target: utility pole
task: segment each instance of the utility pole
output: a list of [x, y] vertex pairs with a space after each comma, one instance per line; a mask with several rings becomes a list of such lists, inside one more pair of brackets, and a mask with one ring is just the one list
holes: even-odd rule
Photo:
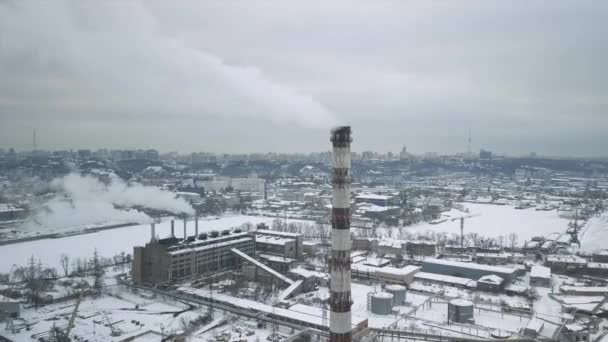
[[461, 234], [460, 238], [461, 250], [462, 252], [464, 249], [464, 217], [461, 217], [460, 220], [460, 226]]

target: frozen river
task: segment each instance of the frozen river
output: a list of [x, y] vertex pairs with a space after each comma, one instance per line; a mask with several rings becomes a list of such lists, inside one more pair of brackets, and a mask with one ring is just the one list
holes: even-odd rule
[[[43, 264], [60, 269], [59, 264], [60, 255], [65, 253], [72, 259], [80, 257], [91, 257], [95, 249], [103, 257], [111, 257], [122, 252], [132, 254], [134, 246], [143, 245], [150, 240], [150, 225], [146, 224], [107, 230], [94, 233], [71, 236], [55, 239], [46, 239], [8, 245], [0, 246], [0, 273], [8, 273], [14, 264], [25, 265], [32, 255], [36, 258], [42, 260]], [[245, 222], [270, 224], [275, 218], [259, 216], [236, 215], [223, 217], [216, 219], [209, 219], [203, 218], [199, 219], [199, 232], [227, 229], [239, 226]], [[170, 219], [156, 225], [156, 235], [161, 238], [170, 236]], [[175, 220], [175, 234], [178, 238], [183, 236], [183, 221]], [[189, 236], [194, 234], [194, 223], [191, 219], [187, 224]]]

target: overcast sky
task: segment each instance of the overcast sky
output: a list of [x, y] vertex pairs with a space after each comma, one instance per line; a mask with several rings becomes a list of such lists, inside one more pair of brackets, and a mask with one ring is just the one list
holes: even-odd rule
[[466, 152], [468, 128], [472, 131], [473, 149], [485, 148], [510, 154], [537, 153], [556, 155], [608, 156], [608, 43], [607, 39], [608, 1], [562, 1], [258, 1], [46, 1], [0, 0], [0, 148], [32, 149], [32, 129], [37, 129], [39, 147], [49, 149], [82, 148], [156, 148], [162, 151], [257, 152], [301, 152], [329, 150], [329, 128], [337, 123], [353, 125], [355, 150], [399, 151], [404, 144], [413, 152]]

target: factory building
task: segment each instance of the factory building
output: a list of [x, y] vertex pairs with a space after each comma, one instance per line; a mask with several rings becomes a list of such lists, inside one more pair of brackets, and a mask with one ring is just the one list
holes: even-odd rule
[[179, 239], [174, 236], [173, 231], [169, 238], [157, 239], [154, 234], [154, 225], [152, 225], [152, 239], [144, 246], [134, 246], [133, 263], [131, 273], [133, 282], [137, 284], [156, 284], [173, 281], [183, 278], [234, 268], [241, 265], [242, 259], [230, 250], [235, 248], [248, 255], [254, 255], [255, 251], [254, 237], [245, 232], [235, 232], [223, 231], [220, 235], [217, 231], [210, 234], [203, 233], [198, 236], [191, 236], [184, 240]]
[[355, 196], [355, 203], [367, 203], [377, 205], [375, 206], [385, 207], [399, 204], [398, 197], [393, 195], [381, 195], [370, 193], [366, 193]]
[[380, 255], [389, 255], [400, 256], [407, 255], [411, 258], [428, 257], [434, 257], [436, 254], [436, 243], [429, 241], [412, 241], [393, 239], [383, 239], [367, 237], [353, 237], [352, 242], [354, 250], [362, 250], [374, 252]]
[[534, 265], [531, 269], [530, 276], [530, 286], [550, 287], [551, 277], [551, 270], [550, 268], [538, 265]]
[[481, 264], [496, 265], [505, 265], [509, 263], [509, 255], [505, 253], [495, 254], [497, 253], [476, 253], [475, 258], [476, 262]]
[[354, 276], [365, 279], [375, 279], [382, 282], [387, 283], [405, 285], [410, 285], [414, 280], [415, 274], [421, 269], [418, 267], [409, 265], [402, 268], [398, 268], [390, 266], [380, 267], [372, 266], [361, 263], [351, 264], [351, 271]]
[[496, 275], [500, 277], [508, 283], [510, 283], [516, 278], [517, 269], [502, 267], [463, 262], [443, 260], [439, 259], [427, 259], [422, 262], [422, 271], [424, 272], [440, 274], [477, 280], [483, 276], [492, 275]]
[[553, 273], [563, 273], [576, 272], [581, 270], [585, 268], [587, 264], [587, 260], [579, 256], [571, 255], [550, 255], [546, 256], [544, 265], [550, 268]]
[[256, 242], [256, 250], [265, 254], [272, 254], [288, 258], [299, 260], [303, 258], [304, 251], [303, 250], [303, 234], [275, 231], [263, 229], [259, 229], [254, 231]]
[[418, 240], [420, 241], [408, 241], [406, 245], [406, 249], [408, 253], [411, 258], [422, 257], [434, 257], [436, 254], [436, 243], [429, 241], [424, 241]]

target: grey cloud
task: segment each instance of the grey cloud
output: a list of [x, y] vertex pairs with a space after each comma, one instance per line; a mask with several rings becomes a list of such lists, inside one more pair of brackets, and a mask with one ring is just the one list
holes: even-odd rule
[[[177, 5], [160, 0], [143, 2], [72, 2], [42, 10], [35, 1], [17, 15], [12, 6], [0, 6], [0, 32], [13, 32], [9, 35], [0, 33], [0, 75], [10, 81], [0, 81], [0, 120], [13, 122], [13, 127], [24, 129], [47, 117], [49, 141], [65, 146], [56, 133], [64, 125], [84, 130], [73, 137], [72, 145], [105, 146], [103, 142], [127, 146], [138, 144], [170, 149], [227, 151], [312, 150], [327, 148], [326, 131], [308, 128], [324, 128], [336, 122], [352, 124], [356, 132], [354, 149], [398, 150], [405, 143], [415, 151], [453, 152], [466, 149], [466, 129], [473, 128], [474, 145], [511, 153], [530, 152], [605, 155], [606, 138], [600, 127], [607, 126], [608, 50], [602, 29], [608, 10], [606, 1], [546, 1], [524, 2], [494, 1], [446, 2], [283, 1], [279, 2], [184, 1]], [[20, 137], [11, 130], [0, 143], [7, 146]], [[135, 136], [122, 136], [134, 127], [147, 127]], [[95, 131], [112, 139], [85, 138]], [[251, 143], [248, 129], [255, 129], [255, 144]], [[158, 134], [172, 137], [158, 142]]]

